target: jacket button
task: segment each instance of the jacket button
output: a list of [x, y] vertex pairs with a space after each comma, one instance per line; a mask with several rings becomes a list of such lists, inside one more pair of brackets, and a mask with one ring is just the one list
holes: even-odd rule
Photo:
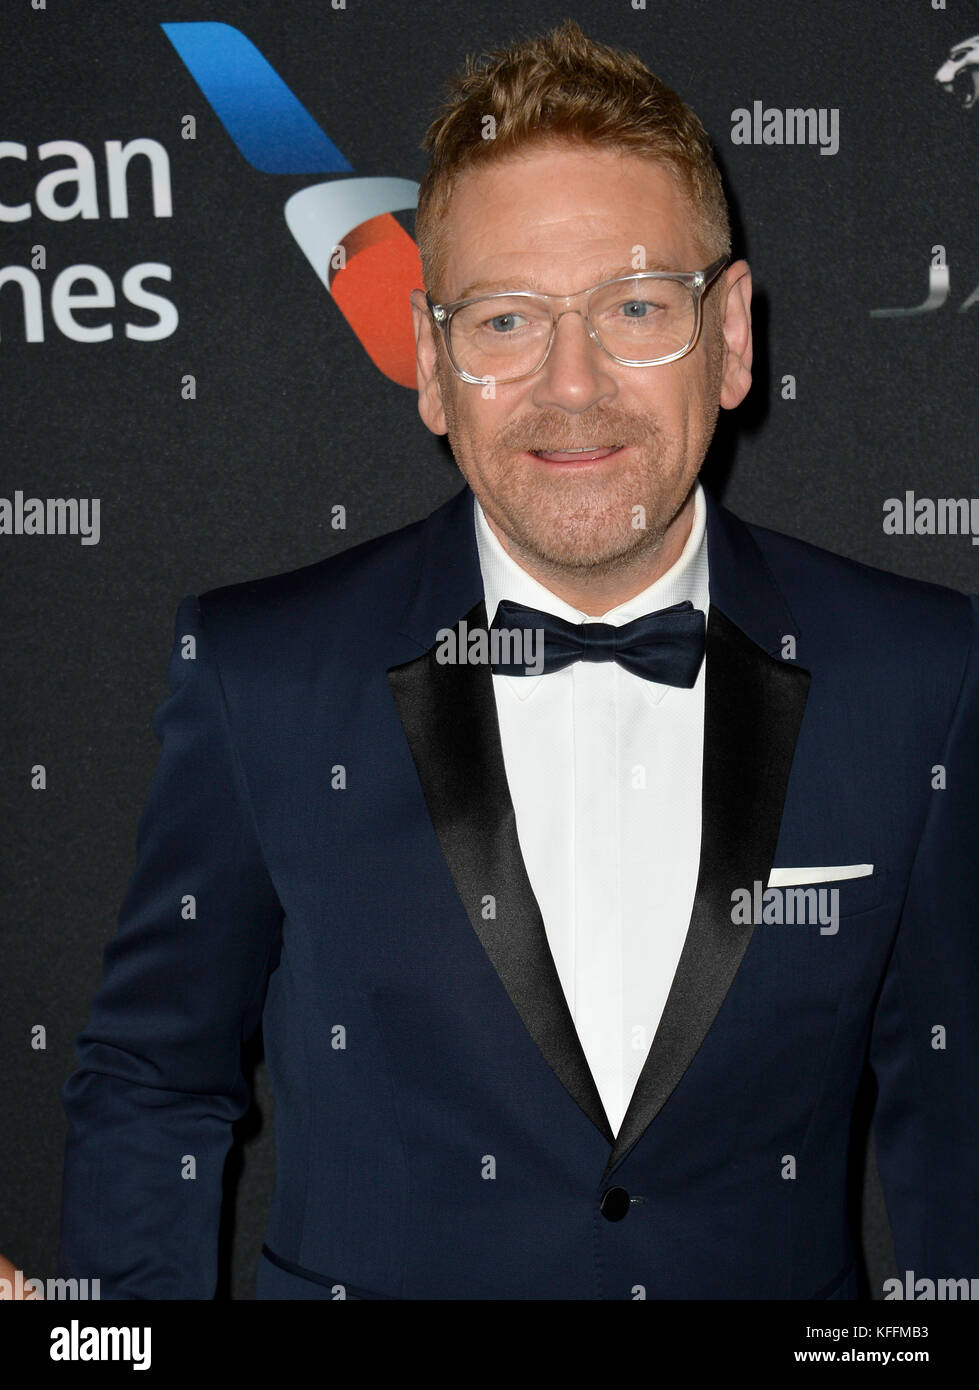
[[630, 1199], [627, 1190], [618, 1186], [606, 1190], [601, 1197], [600, 1210], [603, 1216], [610, 1221], [619, 1221], [627, 1214], [630, 1204]]

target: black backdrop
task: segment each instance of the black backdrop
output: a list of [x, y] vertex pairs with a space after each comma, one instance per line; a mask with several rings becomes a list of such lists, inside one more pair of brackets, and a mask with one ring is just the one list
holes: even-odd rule
[[[632, 49], [696, 108], [714, 140], [734, 212], [736, 252], [748, 256], [755, 280], [756, 381], [745, 405], [722, 418], [706, 473], [736, 513], [877, 566], [975, 592], [979, 553], [967, 535], [886, 535], [882, 508], [887, 497], [970, 498], [976, 430], [975, 342], [979, 313], [975, 180], [979, 109], [967, 106], [979, 73], [965, 58], [949, 92], [935, 74], [979, 27], [979, 7], [956, 0], [881, 3], [700, 0], [516, 3], [512, 0], [347, 0], [53, 0], [3, 0], [0, 141], [26, 147], [26, 160], [0, 148], [0, 408], [4, 425], [2, 495], [100, 499], [100, 540], [85, 546], [78, 535], [0, 534], [3, 605], [3, 942], [0, 996], [0, 1249], [36, 1276], [54, 1274], [64, 1125], [60, 1097], [134, 859], [136, 824], [158, 755], [149, 720], [164, 694], [175, 607], [184, 594], [301, 565], [427, 514], [461, 483], [447, 448], [420, 424], [414, 392], [379, 372], [295, 242], [282, 216], [287, 197], [328, 175], [262, 172], [243, 157], [160, 25], [221, 20], [250, 39], [360, 175], [420, 180], [426, 161], [418, 146], [445, 77], [468, 53], [529, 34], [571, 15], [594, 37]], [[271, 1102], [258, 1043], [249, 1049], [257, 1096], [229, 1163], [223, 1292], [250, 1299], [273, 1177]], [[838, 111], [838, 151], [822, 154], [818, 144], [734, 144], [732, 112], [754, 106]], [[108, 215], [105, 141], [155, 140], [168, 154], [173, 214], [155, 216], [144, 161], [131, 165], [128, 216]], [[53, 219], [36, 185], [67, 160], [39, 157], [39, 145], [76, 141], [93, 156], [99, 216]], [[112, 337], [85, 343], [65, 334], [53, 303], [56, 276], [81, 263], [100, 268], [114, 286], [115, 307], [75, 311], [76, 324], [110, 323]], [[146, 285], [177, 309], [174, 331], [147, 342], [126, 336], [125, 323], [153, 324], [154, 314], [127, 310], [121, 286], [132, 265], [167, 265], [170, 279]], [[872, 1285], [891, 1272], [893, 1257], [870, 1149], [861, 1216]], [[44, 340], [29, 341], [22, 283], [9, 267], [28, 268], [40, 299]], [[877, 315], [924, 302], [932, 264], [936, 305], [919, 313]], [[330, 525], [335, 505], [346, 507], [346, 530]]]

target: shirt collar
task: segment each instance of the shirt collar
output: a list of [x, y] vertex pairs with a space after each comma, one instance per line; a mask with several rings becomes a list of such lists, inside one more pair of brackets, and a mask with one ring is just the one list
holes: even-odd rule
[[[617, 627], [643, 615], [687, 600], [706, 614], [709, 606], [708, 550], [706, 543], [706, 501], [699, 479], [694, 492], [694, 515], [690, 533], [679, 557], [670, 569], [638, 594], [600, 615], [589, 614], [575, 608], [548, 589], [520, 566], [504, 548], [490, 527], [478, 499], [474, 498], [474, 519], [479, 562], [483, 581], [487, 622], [492, 624], [499, 602], [503, 599], [534, 607], [574, 623], [599, 620]], [[519, 698], [527, 698], [540, 685], [541, 676], [502, 677]], [[643, 680], [642, 685], [651, 702], [657, 705], [672, 687]]]

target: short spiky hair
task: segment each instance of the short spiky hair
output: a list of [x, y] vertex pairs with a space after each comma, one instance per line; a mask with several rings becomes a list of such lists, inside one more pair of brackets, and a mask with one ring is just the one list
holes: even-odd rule
[[[731, 237], [727, 202], [707, 134], [695, 113], [636, 56], [589, 39], [575, 21], [567, 20], [548, 34], [495, 50], [479, 66], [469, 55], [464, 72], [450, 79], [447, 98], [439, 108], [421, 144], [431, 157], [420, 187], [415, 228], [426, 287], [436, 293], [443, 269], [444, 252], [441, 230], [456, 178], [466, 169], [494, 161], [543, 139], [561, 139], [619, 149], [625, 153], [644, 155], [666, 166], [690, 201], [708, 255], [731, 254]], [[483, 138], [489, 116], [495, 125], [494, 139]]]

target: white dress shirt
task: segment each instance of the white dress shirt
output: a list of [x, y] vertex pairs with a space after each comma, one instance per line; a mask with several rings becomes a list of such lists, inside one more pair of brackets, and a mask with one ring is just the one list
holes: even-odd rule
[[[613, 1132], [617, 1133], [660, 1020], [687, 933], [698, 874], [700, 852], [705, 660], [692, 689], [660, 685], [628, 672], [616, 662], [575, 662], [562, 670], [536, 676], [492, 675], [503, 753], [521, 851], [567, 1002]], [[543, 610], [575, 623], [598, 620], [616, 626], [687, 599], [706, 614], [709, 602], [705, 500], [698, 482], [691, 532], [677, 563], [641, 593], [605, 613], [591, 616], [569, 605], [528, 574], [502, 547], [475, 501], [475, 527], [489, 626], [503, 598]]]

